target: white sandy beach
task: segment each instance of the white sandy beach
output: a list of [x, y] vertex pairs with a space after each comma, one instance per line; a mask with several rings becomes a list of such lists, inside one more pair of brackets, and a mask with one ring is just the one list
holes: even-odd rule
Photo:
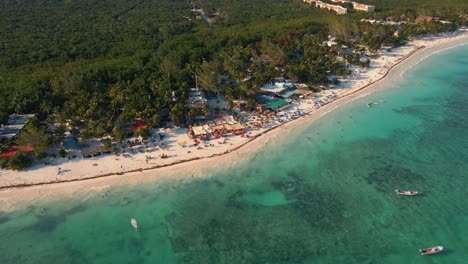
[[[269, 126], [256, 130], [251, 130], [248, 138], [243, 138], [239, 136], [230, 136], [225, 144], [220, 144], [216, 138], [208, 142], [214, 146], [209, 146], [198, 149], [194, 147], [181, 147], [178, 142], [191, 142], [184, 128], [171, 131], [164, 131], [167, 136], [165, 140], [169, 148], [148, 153], [139, 153], [127, 158], [122, 156], [108, 155], [90, 159], [69, 160], [63, 159], [51, 165], [37, 165], [25, 171], [18, 172], [9, 170], [0, 170], [0, 210], [12, 210], [19, 205], [45, 199], [57, 199], [61, 197], [69, 197], [79, 194], [96, 192], [114, 186], [131, 185], [177, 177], [199, 177], [209, 174], [207, 170], [213, 171], [220, 168], [226, 168], [242, 161], [263, 146], [265, 142], [281, 142], [281, 137], [286, 133], [292, 133], [340, 106], [360, 97], [368, 95], [383, 86], [381, 80], [393, 81], [400, 78], [405, 71], [437, 51], [459, 43], [468, 43], [468, 31], [462, 30], [455, 33], [416, 39], [411, 41], [405, 46], [391, 51], [383, 50], [379, 53], [379, 57], [371, 61], [370, 68], [353, 70], [354, 74], [345, 80], [341, 80], [340, 86], [321, 92], [323, 101], [327, 103], [316, 110], [311, 99], [302, 100], [298, 103], [291, 106], [282, 113], [287, 116], [289, 112], [301, 111], [308, 114], [283, 124], [276, 119], [269, 122]], [[37, 185], [23, 188], [9, 187], [17, 185]], [[167, 154], [170, 158], [163, 159], [159, 158], [162, 153]], [[147, 163], [144, 158], [148, 155], [152, 157]], [[61, 168], [61, 174], [57, 175], [57, 167]], [[166, 167], [161, 166], [177, 163]], [[338, 99], [332, 99], [333, 95]], [[391, 69], [391, 74], [387, 75]]]

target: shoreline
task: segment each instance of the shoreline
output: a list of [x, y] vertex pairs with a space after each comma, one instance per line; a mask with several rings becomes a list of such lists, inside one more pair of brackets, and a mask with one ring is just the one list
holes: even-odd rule
[[[384, 73], [376, 79], [369, 82], [363, 86], [343, 90], [336, 100], [328, 102], [318, 109], [309, 111], [297, 118], [279, 125], [261, 131], [250, 139], [222, 152], [212, 154], [207, 156], [191, 158], [154, 166], [132, 169], [121, 172], [108, 172], [87, 177], [81, 177], [32, 183], [22, 183], [0, 186], [0, 211], [7, 211], [14, 210], [18, 204], [39, 199], [57, 198], [70, 195], [92, 191], [101, 191], [111, 186], [125, 186], [137, 184], [144, 182], [154, 182], [169, 178], [174, 175], [179, 176], [181, 171], [200, 177], [205, 175], [204, 168], [213, 171], [223, 166], [213, 166], [213, 162], [229, 166], [241, 162], [239, 155], [254, 153], [265, 145], [259, 139], [268, 134], [269, 138], [282, 136], [281, 128], [287, 130], [300, 129], [339, 107], [356, 99], [374, 92], [371, 88], [387, 78], [397, 66], [404, 65], [407, 60], [415, 55], [431, 48], [439, 48], [438, 50], [419, 59], [422, 60], [445, 49], [441, 49], [441, 45], [453, 43], [459, 40], [466, 40], [468, 36], [463, 30], [458, 36], [441, 37], [429, 41], [428, 45], [422, 45], [416, 40], [401, 48], [411, 48], [410, 52], [404, 54], [385, 69]], [[383, 70], [378, 67], [374, 70]], [[412, 67], [420, 62], [416, 62]], [[300, 120], [304, 122], [295, 122]]]
[[[202, 159], [209, 159], [225, 155], [238, 150], [271, 131], [281, 128], [281, 124], [268, 129], [256, 135], [251, 139], [233, 148], [221, 153], [216, 153], [209, 156], [201, 157], [195, 157], [191, 159], [177, 161], [175, 162], [150, 167], [134, 169], [123, 172], [111, 172], [92, 176], [85, 178], [76, 178], [63, 180], [34, 183], [15, 184], [11, 185], [0, 186], [0, 191], [4, 190], [30, 187], [74, 182], [91, 180], [101, 178], [112, 176], [119, 176], [127, 174], [159, 169], [173, 166], [184, 163], [195, 161]], [[352, 91], [347, 94], [340, 97], [333, 101], [325, 103], [322, 107], [332, 104], [343, 98], [353, 95], [371, 86], [387, 77], [391, 70], [419, 51], [425, 48], [425, 46], [420, 46], [415, 49], [401, 59], [400, 59], [386, 71], [384, 75], [376, 80], [362, 87]], [[314, 113], [308, 112], [296, 119], [285, 122], [284, 125], [291, 123]]]

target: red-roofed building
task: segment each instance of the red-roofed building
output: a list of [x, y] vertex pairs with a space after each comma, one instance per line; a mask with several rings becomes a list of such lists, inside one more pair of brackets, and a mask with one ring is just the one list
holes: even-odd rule
[[142, 121], [139, 121], [135, 123], [134, 126], [135, 130], [144, 129], [148, 128], [147, 127], [146, 123]]
[[26, 153], [32, 153], [34, 149], [33, 148], [31, 145], [23, 147], [19, 146], [13, 146], [1, 153], [1, 157], [4, 159], [8, 159], [19, 151], [22, 151]]

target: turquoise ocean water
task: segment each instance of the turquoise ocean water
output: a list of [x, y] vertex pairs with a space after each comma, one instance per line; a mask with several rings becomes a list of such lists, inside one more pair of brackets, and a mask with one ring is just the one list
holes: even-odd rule
[[[436, 54], [413, 68], [387, 88], [342, 107], [294, 134], [289, 134], [283, 143], [270, 142], [260, 152], [236, 165], [202, 179], [191, 178], [178, 182], [169, 181], [124, 188], [119, 187], [92, 197], [38, 203], [10, 213], [0, 213], [0, 263], [258, 263], [467, 263], [468, 253], [468, 45]], [[417, 249], [442, 244], [447, 250], [439, 255], [418, 256]], [[417, 197], [397, 197], [392, 190], [398, 189], [417, 189], [424, 194]], [[128, 223], [133, 216], [139, 220], [140, 232], [135, 232]], [[368, 109], [366, 102], [384, 100], [382, 104]]]

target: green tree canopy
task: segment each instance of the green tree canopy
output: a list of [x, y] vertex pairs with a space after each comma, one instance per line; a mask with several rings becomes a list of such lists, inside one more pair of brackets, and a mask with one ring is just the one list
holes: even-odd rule
[[17, 170], [23, 170], [30, 167], [32, 164], [32, 158], [25, 153], [21, 151], [18, 151], [18, 152], [11, 156], [9, 159], [7, 164], [10, 169]]
[[49, 135], [46, 133], [44, 128], [38, 127], [32, 124], [30, 124], [21, 132], [17, 140], [16, 139], [17, 144], [24, 147], [28, 146], [32, 146], [35, 154], [43, 153], [47, 151], [49, 143]]
[[184, 115], [184, 105], [181, 103], [177, 103], [172, 107], [170, 112], [169, 115], [170, 119], [177, 125], [181, 125], [185, 120]]

